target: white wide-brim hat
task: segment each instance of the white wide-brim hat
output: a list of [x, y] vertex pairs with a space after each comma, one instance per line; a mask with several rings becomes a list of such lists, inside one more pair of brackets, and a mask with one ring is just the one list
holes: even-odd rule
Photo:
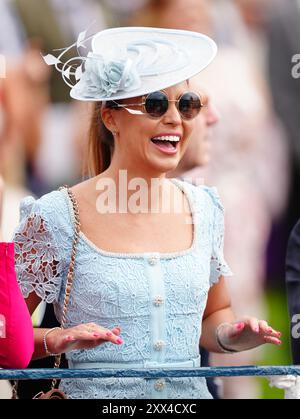
[[207, 36], [196, 32], [182, 30], [141, 27], [122, 27], [104, 30], [92, 36], [92, 49], [86, 57], [78, 56], [63, 63], [61, 59], [64, 53], [74, 46], [86, 48], [84, 39], [86, 32], [80, 34], [76, 44], [63, 50], [62, 54], [57, 58], [50, 55], [43, 57], [47, 63], [54, 65], [62, 73], [64, 81], [71, 86], [70, 96], [75, 99], [85, 101], [100, 101], [117, 100], [140, 96], [175, 85], [196, 75], [208, 66], [216, 55], [217, 47], [214, 41]]

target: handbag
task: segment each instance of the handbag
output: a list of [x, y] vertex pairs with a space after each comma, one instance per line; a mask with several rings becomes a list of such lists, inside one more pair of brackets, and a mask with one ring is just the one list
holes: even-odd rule
[[[58, 189], [61, 190], [66, 189], [73, 206], [74, 215], [75, 219], [75, 232], [72, 249], [71, 260], [68, 271], [65, 291], [63, 311], [62, 313], [61, 328], [63, 329], [65, 328], [67, 311], [70, 299], [70, 295], [73, 283], [75, 261], [78, 241], [80, 236], [80, 226], [79, 211], [77, 202], [72, 192], [69, 187], [66, 185]], [[58, 379], [53, 379], [51, 385], [51, 389], [46, 392], [40, 392], [33, 397], [33, 399], [68, 399], [68, 396], [61, 390], [56, 388], [57, 383]], [[17, 392], [18, 382], [15, 380], [12, 389], [12, 399], [17, 399]], [[61, 354], [55, 356], [54, 368], [56, 369], [60, 367], [61, 359]]]

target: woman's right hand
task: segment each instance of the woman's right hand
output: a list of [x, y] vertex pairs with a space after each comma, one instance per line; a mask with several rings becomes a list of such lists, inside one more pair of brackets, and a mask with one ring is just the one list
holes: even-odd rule
[[93, 323], [86, 323], [88, 324], [83, 324], [67, 329], [54, 329], [47, 335], [46, 340], [48, 351], [52, 353], [65, 353], [73, 350], [88, 349], [94, 348], [104, 343], [109, 342], [120, 345], [124, 342], [119, 336], [121, 331], [120, 327], [116, 327], [110, 330]]

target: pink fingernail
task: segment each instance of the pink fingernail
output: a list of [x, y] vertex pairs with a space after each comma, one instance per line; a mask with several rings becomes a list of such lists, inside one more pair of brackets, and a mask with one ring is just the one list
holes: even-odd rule
[[267, 330], [268, 332], [272, 332], [274, 330], [272, 328], [268, 328]]
[[74, 341], [75, 339], [75, 338], [71, 336], [67, 336], [66, 340], [69, 341]]
[[97, 333], [93, 333], [93, 336], [97, 338], [100, 338], [101, 336], [101, 335]]
[[244, 327], [244, 324], [242, 323], [238, 323], [236, 326], [237, 329], [240, 330]]
[[257, 334], [259, 331], [259, 327], [255, 327], [255, 329], [254, 329]]
[[119, 338], [116, 340], [117, 345], [118, 344], [122, 344], [123, 342], [123, 340]]
[[107, 336], [109, 337], [113, 335], [112, 334], [111, 332], [107, 332], [106, 335]]

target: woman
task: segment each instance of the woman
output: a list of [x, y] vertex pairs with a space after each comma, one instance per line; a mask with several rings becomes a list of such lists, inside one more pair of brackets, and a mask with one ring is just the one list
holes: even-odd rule
[[[14, 243], [8, 243], [0, 242], [0, 368], [26, 368], [30, 360], [33, 353], [33, 330], [30, 316], [24, 300], [19, 288], [14, 268]], [[0, 241], [1, 239], [1, 210], [3, 186], [3, 182], [0, 175]]]
[[[70, 368], [118, 368], [195, 367], [200, 365], [199, 343], [210, 351], [236, 351], [249, 349], [265, 343], [280, 344], [279, 334], [263, 321], [248, 317], [236, 320], [231, 310], [223, 276], [231, 273], [223, 257], [223, 208], [214, 189], [168, 179], [165, 174], [175, 169], [184, 153], [202, 104], [201, 97], [189, 79], [208, 65], [217, 52], [214, 41], [194, 32], [130, 27], [110, 29], [96, 34], [92, 41], [93, 50], [87, 56], [83, 73], [71, 91], [72, 98], [96, 101], [90, 136], [92, 177], [70, 189], [78, 206], [81, 226], [66, 329], [35, 330], [35, 358], [66, 351]], [[61, 320], [66, 278], [71, 255], [75, 223], [72, 203], [65, 188], [46, 195], [36, 201], [29, 196], [21, 205], [22, 220], [15, 236], [19, 280], [31, 312], [42, 299], [55, 305], [57, 317]], [[94, 379], [62, 380], [61, 387], [72, 398], [211, 398], [203, 378], [182, 378], [157, 380], [137, 378], [116, 378], [112, 379]], [[82, 68], [74, 73], [74, 64], [60, 66], [63, 53], [56, 60], [49, 55], [44, 59], [61, 70], [64, 78], [81, 73]], [[75, 45], [83, 45], [83, 33]]]

